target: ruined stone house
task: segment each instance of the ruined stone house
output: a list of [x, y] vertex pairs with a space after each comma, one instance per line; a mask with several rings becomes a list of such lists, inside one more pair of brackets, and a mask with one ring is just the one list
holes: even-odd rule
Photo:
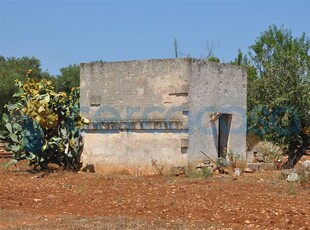
[[226, 151], [240, 154], [246, 159], [246, 100], [247, 90], [246, 73], [241, 67], [187, 58], [181, 59], [167, 59], [115, 62], [101, 62], [81, 64], [80, 78], [81, 82], [81, 97], [80, 101], [82, 114], [92, 122], [84, 128], [84, 148], [82, 159], [84, 164], [94, 164], [95, 168], [104, 170], [108, 172], [116, 172], [120, 170], [126, 170], [132, 172], [138, 169], [150, 173], [155, 172], [154, 166], [168, 169], [172, 166], [184, 166], [190, 163], [194, 164], [203, 162], [206, 158], [201, 151], [214, 160], [225, 155]]

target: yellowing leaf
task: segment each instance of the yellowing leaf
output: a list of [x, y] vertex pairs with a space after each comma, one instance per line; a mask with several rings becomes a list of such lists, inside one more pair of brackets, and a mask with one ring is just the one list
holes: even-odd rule
[[45, 112], [45, 109], [42, 105], [38, 110], [39, 113], [43, 112], [44, 110]]
[[310, 135], [310, 126], [306, 126], [308, 127], [304, 127], [302, 131], [303, 131], [304, 134], [309, 135]]

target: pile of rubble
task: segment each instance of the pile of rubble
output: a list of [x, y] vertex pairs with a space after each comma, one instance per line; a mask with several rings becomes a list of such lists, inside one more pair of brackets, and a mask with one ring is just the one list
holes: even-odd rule
[[243, 174], [241, 173], [251, 173], [255, 171], [247, 167], [245, 168], [232, 167], [232, 166], [228, 164], [226, 165], [222, 165], [221, 163], [210, 161], [212, 160], [207, 160], [201, 163], [196, 166], [197, 170], [200, 170], [207, 169], [211, 171], [216, 175], [223, 174], [231, 174], [239, 176]]
[[284, 179], [289, 182], [296, 182], [302, 179], [303, 180], [308, 181], [306, 182], [310, 183], [310, 160], [306, 160], [304, 161], [299, 163], [295, 168], [291, 169], [282, 169], [281, 172], [282, 179]]

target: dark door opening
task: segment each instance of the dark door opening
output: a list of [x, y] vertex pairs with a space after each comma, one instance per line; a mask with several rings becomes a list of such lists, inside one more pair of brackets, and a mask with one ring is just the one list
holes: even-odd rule
[[231, 126], [232, 114], [221, 114], [220, 118], [219, 116], [219, 121], [218, 144], [218, 157], [224, 158], [225, 156], [226, 158], [226, 154], [229, 149], [228, 148], [228, 143], [230, 130]]

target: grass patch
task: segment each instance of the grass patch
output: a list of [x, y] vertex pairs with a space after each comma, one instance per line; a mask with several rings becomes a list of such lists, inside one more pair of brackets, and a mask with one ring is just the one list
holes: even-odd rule
[[185, 171], [185, 175], [190, 178], [208, 178], [212, 176], [213, 176], [213, 170], [207, 167], [198, 168], [198, 169], [192, 165], [188, 165]]

